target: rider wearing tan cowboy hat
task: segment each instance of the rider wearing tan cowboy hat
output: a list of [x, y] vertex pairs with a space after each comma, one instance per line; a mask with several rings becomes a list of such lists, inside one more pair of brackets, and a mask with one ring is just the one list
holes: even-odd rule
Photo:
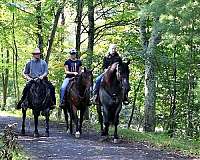
[[[26, 63], [23, 73], [24, 78], [27, 80], [27, 83], [23, 91], [22, 97], [20, 101], [18, 103], [16, 107], [16, 109], [20, 109], [23, 105], [23, 103], [30, 88], [33, 83], [33, 79], [38, 78], [43, 79], [47, 77], [48, 73], [48, 66], [46, 62], [40, 58], [41, 54], [40, 49], [36, 47], [32, 53], [32, 59]], [[48, 81], [45, 82], [47, 82], [49, 87], [51, 91], [52, 99], [55, 106], [56, 103], [55, 94], [55, 90], [53, 85]]]

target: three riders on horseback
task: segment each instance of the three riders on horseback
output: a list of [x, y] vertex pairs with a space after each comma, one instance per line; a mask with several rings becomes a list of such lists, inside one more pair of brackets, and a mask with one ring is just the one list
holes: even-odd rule
[[[70, 53], [70, 58], [65, 61], [64, 66], [66, 76], [61, 87], [60, 92], [60, 107], [64, 110], [65, 114], [65, 118], [68, 126], [68, 120], [67, 109], [69, 113], [71, 118], [75, 119], [72, 113], [76, 114], [77, 109], [81, 109], [80, 105], [84, 105], [88, 106], [89, 104], [90, 87], [93, 83], [92, 82], [92, 72], [85, 68], [82, 72], [82, 63], [80, 59], [78, 59], [78, 55], [76, 49], [71, 49], [69, 53]], [[33, 52], [33, 59], [29, 61], [26, 65], [23, 73], [24, 77], [28, 80], [26, 85], [23, 91], [23, 94], [21, 99], [17, 105], [16, 109], [26, 108], [30, 105], [26, 101], [28, 97], [27, 96], [30, 91], [32, 85], [37, 81], [33, 80], [36, 78], [45, 81], [46, 85], [50, 90], [50, 94], [52, 99], [52, 105], [56, 105], [55, 90], [52, 84], [47, 80], [48, 68], [47, 63], [43, 60], [40, 59], [40, 51], [37, 47]], [[107, 56], [104, 57], [103, 62], [103, 66], [104, 72], [96, 78], [96, 82], [94, 86], [93, 95], [93, 100], [97, 105], [99, 102], [99, 91], [105, 72], [112, 67], [115, 66], [114, 68], [115, 70], [117, 65], [122, 65], [122, 59], [117, 52], [115, 44], [111, 44], [109, 48], [109, 52]], [[74, 93], [69, 91], [73, 89], [78, 92], [78, 98], [77, 98], [79, 102], [74, 101]], [[66, 94], [70, 95], [72, 96], [66, 98]], [[77, 83], [70, 83], [70, 79], [71, 80]], [[82, 83], [89, 83], [89, 87], [85, 84]], [[85, 108], [84, 110], [82, 113], [85, 113]], [[82, 120], [80, 123], [82, 127]], [[81, 127], [79, 128], [80, 132], [81, 132]], [[82, 95], [79, 94], [83, 91]], [[76, 108], [74, 111], [74, 106]], [[74, 84], [73, 88], [72, 84]]]

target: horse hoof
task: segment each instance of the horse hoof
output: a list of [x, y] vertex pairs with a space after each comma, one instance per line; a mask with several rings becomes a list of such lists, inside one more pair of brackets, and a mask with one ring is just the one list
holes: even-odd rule
[[34, 133], [33, 137], [34, 136], [36, 138], [40, 137], [39, 136], [39, 133]]
[[49, 132], [45, 132], [45, 137], [49, 137]]
[[25, 130], [21, 130], [21, 135], [25, 135]]
[[76, 138], [80, 138], [80, 132], [76, 132], [75, 135]]
[[67, 133], [68, 134], [70, 134], [70, 130], [68, 128]]
[[118, 143], [118, 139], [114, 138], [114, 144]]
[[108, 133], [102, 132], [101, 131], [101, 136], [108, 136]]

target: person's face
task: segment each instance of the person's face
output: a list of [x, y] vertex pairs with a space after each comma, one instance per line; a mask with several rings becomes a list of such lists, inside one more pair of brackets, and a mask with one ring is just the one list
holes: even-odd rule
[[76, 58], [76, 54], [71, 54], [71, 58], [74, 59]]
[[33, 57], [36, 59], [40, 59], [40, 57], [41, 53], [33, 53]]
[[113, 54], [117, 51], [116, 47], [113, 47], [111, 50], [111, 54]]

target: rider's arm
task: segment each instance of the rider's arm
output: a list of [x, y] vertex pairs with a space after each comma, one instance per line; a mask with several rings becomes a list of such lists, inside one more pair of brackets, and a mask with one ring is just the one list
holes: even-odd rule
[[29, 76], [30, 72], [30, 60], [25, 66], [23, 71], [23, 75], [25, 79], [29, 80], [33, 79]]
[[44, 61], [42, 61], [42, 66], [44, 70], [44, 73], [40, 76], [38, 77], [41, 79], [42, 79], [48, 75], [48, 66], [46, 62]]
[[81, 73], [82, 69], [82, 62], [80, 60], [79, 69], [79, 73]]
[[106, 72], [110, 64], [107, 57], [104, 57], [103, 62], [103, 68], [104, 72]]
[[103, 62], [103, 66], [102, 67], [104, 71], [108, 66], [107, 67], [106, 57], [104, 57]]
[[75, 72], [70, 72], [68, 66], [69, 65], [65, 65], [64, 67], [65, 71], [66, 74], [77, 75], [79, 73]]

